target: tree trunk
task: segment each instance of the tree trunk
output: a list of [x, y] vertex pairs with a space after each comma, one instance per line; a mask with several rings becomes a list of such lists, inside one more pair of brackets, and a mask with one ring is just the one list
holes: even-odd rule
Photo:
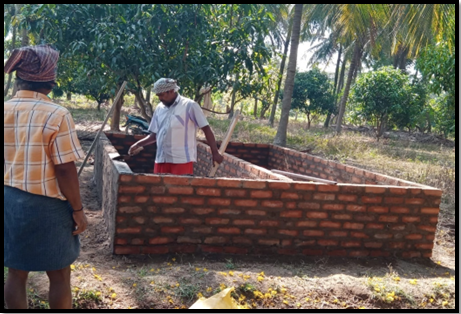
[[340, 49], [339, 49], [337, 61], [335, 69], [334, 89], [334, 97], [336, 97], [337, 88], [338, 86], [338, 82], [339, 76], [340, 66], [342, 51], [342, 46], [340, 43]]
[[66, 96], [66, 99], [69, 101], [73, 100], [72, 99], [72, 93], [68, 92]]
[[331, 115], [331, 113], [327, 113], [326, 119], [324, 124], [324, 128], [328, 128], [329, 126], [329, 125], [331, 118], [332, 113]]
[[146, 93], [146, 101], [149, 103], [151, 103], [151, 96], [152, 90], [152, 86], [148, 86]]
[[307, 121], [308, 119], [306, 129], [309, 130], [311, 126], [311, 118], [310, 113], [308, 113], [306, 114], [307, 118]]
[[[343, 63], [341, 67], [341, 71], [340, 73], [338, 87], [336, 91], [336, 95], [338, 95], [340, 93], [344, 86], [345, 70], [347, 61], [346, 58], [346, 54], [344, 57]], [[335, 99], [335, 103], [337, 100], [337, 96]]]
[[287, 71], [287, 77], [285, 83], [284, 91], [284, 95], [282, 103], [282, 112], [280, 121], [274, 141], [274, 145], [286, 146], [287, 131], [293, 91], [294, 87], [294, 81], [296, 70], [297, 57], [300, 34], [301, 23], [303, 4], [295, 4], [295, 11], [293, 21], [293, 29], [291, 41], [291, 45], [289, 61]]
[[229, 120], [233, 118], [234, 110], [236, 95], [236, 91], [234, 88], [232, 92], [232, 96], [230, 110], [228, 118]]
[[[17, 26], [13, 26], [12, 37], [12, 44], [11, 51], [15, 50], [16, 44], [17, 30]], [[10, 88], [13, 75], [13, 73], [10, 73], [8, 76], [8, 80], [6, 86], [4, 90], [4, 97], [6, 97]]]
[[[111, 125], [110, 129], [111, 131], [120, 132], [120, 123], [121, 109], [124, 103], [124, 101], [125, 91], [124, 90], [118, 102], [115, 106], [113, 114], [111, 121]], [[122, 87], [118, 85], [117, 87], [117, 91], [118, 90]]]
[[350, 67], [346, 84], [345, 88], [340, 104], [338, 117], [336, 127], [336, 132], [339, 134], [341, 131], [341, 127], [343, 116], [344, 116], [347, 99], [349, 94], [353, 76], [356, 71], [357, 66], [360, 61], [362, 53], [362, 44], [358, 38], [354, 48], [354, 52]]
[[269, 124], [272, 128], [274, 125], [275, 113], [276, 111], [278, 100], [280, 93], [281, 84], [283, 79], [283, 75], [286, 62], [288, 49], [291, 38], [293, 25], [293, 19], [291, 19], [289, 25], [289, 27], [286, 40], [285, 39], [284, 52], [280, 68], [279, 77], [276, 93], [275, 94], [270, 116], [269, 120]]
[[258, 104], [258, 100], [259, 99], [255, 98], [254, 111], [254, 116], [256, 120], [257, 117], [257, 112]]
[[140, 109], [141, 115], [144, 118], [148, 121], [150, 122], [152, 118], [151, 116], [153, 111], [152, 106], [147, 100], [143, 99], [143, 96], [142, 91], [136, 92], [136, 91], [132, 93], [134, 94]]

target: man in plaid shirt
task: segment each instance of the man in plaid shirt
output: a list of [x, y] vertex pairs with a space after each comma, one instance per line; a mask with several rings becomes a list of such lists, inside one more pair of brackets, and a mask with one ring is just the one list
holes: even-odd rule
[[48, 45], [41, 45], [15, 49], [3, 68], [6, 73], [16, 72], [18, 92], [12, 99], [4, 103], [4, 266], [8, 268], [8, 276], [4, 288], [4, 298], [8, 309], [27, 309], [26, 283], [29, 271], [46, 271], [50, 281], [49, 303], [51, 308], [61, 309], [73, 307], [70, 283], [70, 266], [80, 254], [80, 244], [78, 235], [88, 227], [81, 200], [77, 173], [74, 161], [84, 157], [77, 135], [72, 117], [66, 109], [55, 104], [46, 96], [56, 84], [56, 69], [59, 53]]

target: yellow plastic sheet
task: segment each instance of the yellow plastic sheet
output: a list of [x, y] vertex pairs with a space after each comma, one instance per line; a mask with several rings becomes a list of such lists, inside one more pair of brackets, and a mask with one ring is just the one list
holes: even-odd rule
[[204, 298], [200, 299], [193, 304], [189, 309], [240, 309], [239, 305], [237, 304], [231, 296], [231, 292], [234, 291], [234, 287], [230, 287], [232, 288], [227, 288], [216, 294], [208, 298]]

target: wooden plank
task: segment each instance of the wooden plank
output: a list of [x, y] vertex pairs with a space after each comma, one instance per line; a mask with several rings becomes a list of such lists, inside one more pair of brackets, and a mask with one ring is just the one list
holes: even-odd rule
[[313, 181], [319, 182], [323, 183], [336, 185], [337, 183], [338, 182], [322, 179], [318, 178], [309, 176], [292, 173], [278, 170], [274, 169], [270, 170], [275, 173], [296, 178]]
[[89, 157], [95, 146], [95, 145], [99, 139], [99, 137], [107, 122], [112, 112], [119, 100], [127, 84], [127, 81], [124, 81], [121, 87], [118, 92], [116, 97], [101, 127], [96, 135], [94, 140], [82, 164], [78, 172], [79, 177]]
[[[220, 146], [219, 151], [220, 154], [223, 155], [226, 149], [234, 130], [240, 115], [240, 111], [236, 110], [232, 121], [226, 134]], [[219, 166], [219, 163], [215, 163], [208, 176], [210, 177], [214, 177]]]

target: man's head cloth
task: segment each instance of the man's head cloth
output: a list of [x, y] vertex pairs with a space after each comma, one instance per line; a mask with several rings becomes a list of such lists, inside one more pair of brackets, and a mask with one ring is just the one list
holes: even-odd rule
[[174, 90], [176, 92], [181, 88], [177, 85], [177, 81], [169, 78], [161, 78], [154, 83], [153, 92], [156, 94], [158, 94], [170, 91], [170, 90]]

